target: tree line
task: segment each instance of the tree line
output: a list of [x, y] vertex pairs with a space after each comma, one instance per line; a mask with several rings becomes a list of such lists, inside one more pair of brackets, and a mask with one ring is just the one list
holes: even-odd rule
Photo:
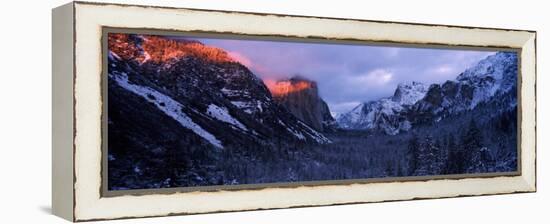
[[484, 139], [480, 129], [473, 120], [468, 124], [468, 129], [462, 134], [457, 137], [455, 134], [450, 133], [445, 137], [435, 139], [432, 135], [428, 134], [421, 136], [413, 134], [408, 142], [407, 153], [408, 166], [407, 169], [409, 176], [417, 176], [455, 174], [495, 172], [495, 167], [496, 159], [492, 152], [487, 147], [483, 146]]

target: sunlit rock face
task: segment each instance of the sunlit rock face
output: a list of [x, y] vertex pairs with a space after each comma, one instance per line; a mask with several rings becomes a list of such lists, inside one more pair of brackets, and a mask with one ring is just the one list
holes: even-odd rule
[[321, 131], [326, 131], [333, 128], [335, 122], [325, 101], [319, 97], [317, 84], [313, 81], [298, 77], [294, 77], [289, 79], [276, 81], [270, 80], [266, 80], [265, 82], [272, 95], [274, 100], [282, 105], [290, 111], [295, 116], [299, 119], [315, 129]]
[[163, 37], [147, 35], [113, 34], [109, 34], [108, 39], [108, 44], [109, 50], [126, 60], [132, 59], [142, 63], [149, 61], [160, 63], [174, 62], [183, 57], [193, 57], [216, 63], [231, 62], [235, 62], [226, 51], [215, 47], [207, 46], [197, 41], [185, 40], [174, 40]]

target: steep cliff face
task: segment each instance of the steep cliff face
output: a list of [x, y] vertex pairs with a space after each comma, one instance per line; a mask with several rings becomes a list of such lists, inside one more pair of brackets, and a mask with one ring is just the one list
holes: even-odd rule
[[329, 129], [333, 126], [335, 121], [331, 114], [326, 102], [319, 97], [317, 85], [315, 82], [299, 77], [294, 77], [286, 80], [272, 81], [265, 81], [272, 95], [274, 100], [287, 109], [296, 117], [308, 125], [319, 131], [324, 131]]

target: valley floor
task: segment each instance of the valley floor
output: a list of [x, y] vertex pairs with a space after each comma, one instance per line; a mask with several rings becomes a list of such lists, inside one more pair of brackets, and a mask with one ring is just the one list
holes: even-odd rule
[[[448, 154], [442, 153], [432, 157], [430, 161], [424, 161], [431, 158], [421, 156], [434, 152], [422, 151], [413, 159], [410, 146], [411, 138], [418, 138], [419, 147], [428, 147], [431, 143], [440, 148], [433, 149], [438, 152], [443, 152], [448, 150], [446, 145], [430, 138], [426, 140], [406, 133], [394, 136], [357, 131], [339, 131], [325, 134], [334, 143], [323, 145], [299, 145], [270, 148], [252, 148], [248, 149], [228, 147], [222, 150], [197, 150], [191, 155], [192, 161], [187, 161], [187, 167], [174, 168], [174, 172], [167, 173], [155, 172], [152, 166], [148, 168], [149, 173], [140, 168], [125, 174], [113, 170], [109, 185], [111, 190], [150, 188], [182, 187], [197, 186], [251, 184], [335, 180], [432, 175], [446, 174], [452, 172], [449, 168]], [[513, 157], [507, 156], [508, 160], [499, 162], [495, 159], [484, 161], [485, 166], [476, 170], [464, 168], [463, 173], [496, 172], [514, 171], [514, 164], [509, 162]], [[411, 170], [411, 160], [418, 160], [416, 170]]]

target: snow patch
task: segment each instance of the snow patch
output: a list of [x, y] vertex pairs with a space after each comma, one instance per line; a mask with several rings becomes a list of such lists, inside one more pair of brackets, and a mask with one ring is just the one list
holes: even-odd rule
[[146, 51], [144, 51], [143, 54], [145, 58], [144, 59], [141, 63], [142, 64], [150, 60], [151, 58], [150, 54]]
[[255, 102], [257, 103], [256, 106], [260, 112], [264, 112], [263, 111], [262, 103], [259, 101]]
[[263, 112], [263, 110], [262, 103], [259, 101], [252, 102], [240, 101], [231, 101], [232, 104], [238, 108], [242, 110], [246, 113], [251, 114], [257, 112]]
[[115, 53], [113, 51], [109, 51], [108, 57], [109, 59], [109, 61], [115, 60], [119, 60], [121, 59], [120, 56], [119, 56]]
[[278, 120], [278, 123], [285, 127], [287, 130], [288, 131], [294, 135], [299, 139], [302, 140], [306, 140], [305, 136], [301, 133], [300, 132], [295, 130], [288, 126], [283, 122], [280, 120]]
[[229, 114], [226, 108], [218, 107], [217, 105], [211, 104], [210, 104], [207, 109], [207, 114], [212, 117], [223, 122], [225, 122], [233, 125], [241, 129], [242, 130], [247, 131], [248, 129], [240, 122]]
[[321, 144], [332, 143], [332, 141], [331, 140], [327, 138], [323, 135], [310, 127], [306, 124], [301, 121], [298, 121], [302, 126], [306, 128], [309, 132], [305, 132], [309, 135], [315, 140], [319, 143]]
[[228, 89], [224, 87], [221, 90], [223, 94], [229, 97], [237, 96], [241, 97], [246, 96], [244, 97], [250, 96], [250, 93], [248, 91], [240, 90], [234, 90]]
[[364, 105], [362, 102], [361, 104], [357, 106], [353, 109], [352, 110], [349, 114], [351, 122], [358, 122], [361, 117], [362, 112]]

